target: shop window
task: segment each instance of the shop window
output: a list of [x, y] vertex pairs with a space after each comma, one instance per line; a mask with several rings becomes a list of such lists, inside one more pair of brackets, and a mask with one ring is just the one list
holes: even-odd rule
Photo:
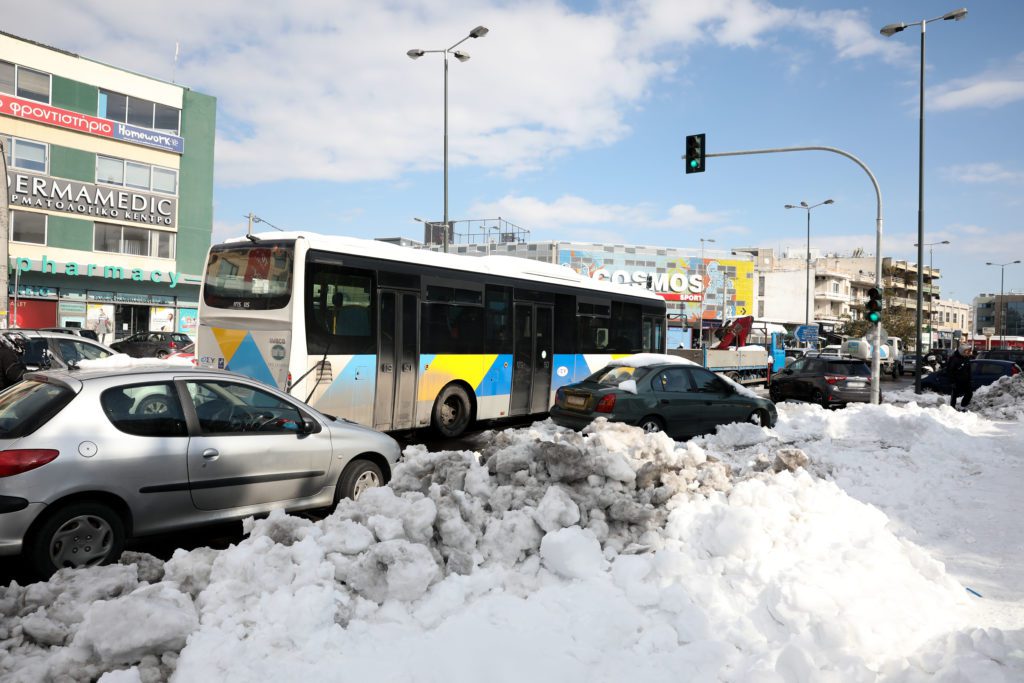
[[163, 132], [168, 132], [177, 135], [179, 130], [180, 122], [180, 111], [175, 108], [156, 103], [154, 110], [154, 129]]
[[142, 98], [132, 97], [123, 94], [101, 89], [99, 93], [97, 113], [99, 117], [146, 128], [159, 130], [177, 135], [179, 131], [180, 111], [175, 108], [153, 102]]
[[101, 223], [96, 222], [94, 226], [94, 250], [96, 251], [163, 258], [174, 258], [175, 233]]
[[114, 185], [123, 186], [144, 190], [152, 190], [168, 194], [176, 194], [178, 173], [175, 169], [165, 168], [122, 159], [97, 155], [96, 176], [97, 182]]
[[124, 227], [122, 234], [122, 253], [133, 255], [149, 255], [149, 231], [145, 229], [139, 228]]
[[159, 192], [170, 194], [177, 194], [177, 172], [172, 169], [167, 169], [153, 166], [152, 171], [152, 189]]
[[150, 254], [159, 258], [174, 258], [174, 252], [175, 234], [170, 232], [156, 231], [150, 231], [152, 243], [151, 245]]
[[124, 185], [124, 164], [123, 160], [97, 156], [97, 165], [96, 176], [97, 182], [119, 185]]
[[125, 167], [125, 186], [132, 188], [146, 190], [150, 189], [151, 175], [151, 167], [146, 164], [142, 164], [131, 162], [126, 162]]
[[94, 230], [94, 250], [99, 251], [116, 253], [120, 252], [120, 246], [121, 226], [96, 223]]
[[13, 210], [11, 214], [11, 241], [18, 242], [45, 245], [47, 230], [47, 214]]
[[7, 161], [9, 167], [45, 173], [47, 169], [48, 144], [4, 136], [2, 138]]
[[9, 62], [0, 61], [0, 92], [35, 101], [50, 104], [50, 75], [46, 73], [13, 64]]

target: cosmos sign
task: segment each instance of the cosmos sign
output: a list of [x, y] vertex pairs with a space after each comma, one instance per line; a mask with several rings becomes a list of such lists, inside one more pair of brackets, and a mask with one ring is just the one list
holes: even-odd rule
[[90, 134], [124, 141], [156, 148], [180, 154], [184, 153], [184, 140], [179, 136], [71, 111], [8, 95], [1, 95], [0, 100], [0, 114]]
[[593, 272], [592, 277], [597, 280], [607, 281], [618, 284], [636, 285], [648, 288], [656, 292], [670, 292], [680, 295], [680, 299], [697, 301], [701, 299], [703, 287], [703, 278], [700, 274], [690, 275], [681, 272], [671, 273], [649, 273], [645, 271], [610, 270], [602, 268]]

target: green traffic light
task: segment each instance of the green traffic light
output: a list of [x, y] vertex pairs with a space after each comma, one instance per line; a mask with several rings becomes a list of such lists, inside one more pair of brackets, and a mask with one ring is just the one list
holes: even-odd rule
[[880, 314], [877, 312], [870, 312], [867, 317], [868, 321], [874, 323], [879, 322], [880, 318]]
[[695, 159], [690, 161], [690, 164], [691, 168], [697, 168], [699, 164], [699, 162]]

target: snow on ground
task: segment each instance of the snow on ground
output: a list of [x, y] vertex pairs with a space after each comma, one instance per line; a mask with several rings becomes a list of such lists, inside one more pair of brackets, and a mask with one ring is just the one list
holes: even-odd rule
[[106, 357], [97, 359], [84, 359], [78, 362], [78, 368], [85, 370], [126, 370], [135, 368], [152, 367], [185, 366], [190, 367], [194, 365], [191, 358], [175, 355], [171, 355], [163, 359], [152, 357], [140, 358], [132, 357], [123, 353], [117, 353]]
[[226, 550], [179, 551], [165, 564], [150, 556], [126, 554], [119, 565], [58, 573], [50, 582], [0, 589], [0, 679], [7, 681], [262, 681], [266, 680], [509, 681], [1024, 681], [1024, 533], [1015, 504], [1024, 471], [1023, 425], [909, 400], [830, 411], [804, 404], [781, 404], [774, 430], [741, 423], [685, 443], [602, 420], [580, 434], [546, 423], [484, 435], [480, 452], [407, 449], [390, 487], [370, 492], [319, 522], [278, 513], [247, 524], [248, 537]]

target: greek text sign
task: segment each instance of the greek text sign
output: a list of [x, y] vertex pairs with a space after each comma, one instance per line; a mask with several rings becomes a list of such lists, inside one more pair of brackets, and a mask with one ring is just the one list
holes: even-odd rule
[[11, 208], [27, 207], [67, 213], [101, 219], [105, 218], [164, 227], [174, 227], [176, 223], [176, 198], [116, 188], [21, 172], [8, 175]]
[[4, 94], [0, 99], [0, 113], [10, 116], [104, 137], [112, 138], [182, 154], [184, 150], [184, 140], [179, 136], [100, 118], [55, 107], [45, 104]]

